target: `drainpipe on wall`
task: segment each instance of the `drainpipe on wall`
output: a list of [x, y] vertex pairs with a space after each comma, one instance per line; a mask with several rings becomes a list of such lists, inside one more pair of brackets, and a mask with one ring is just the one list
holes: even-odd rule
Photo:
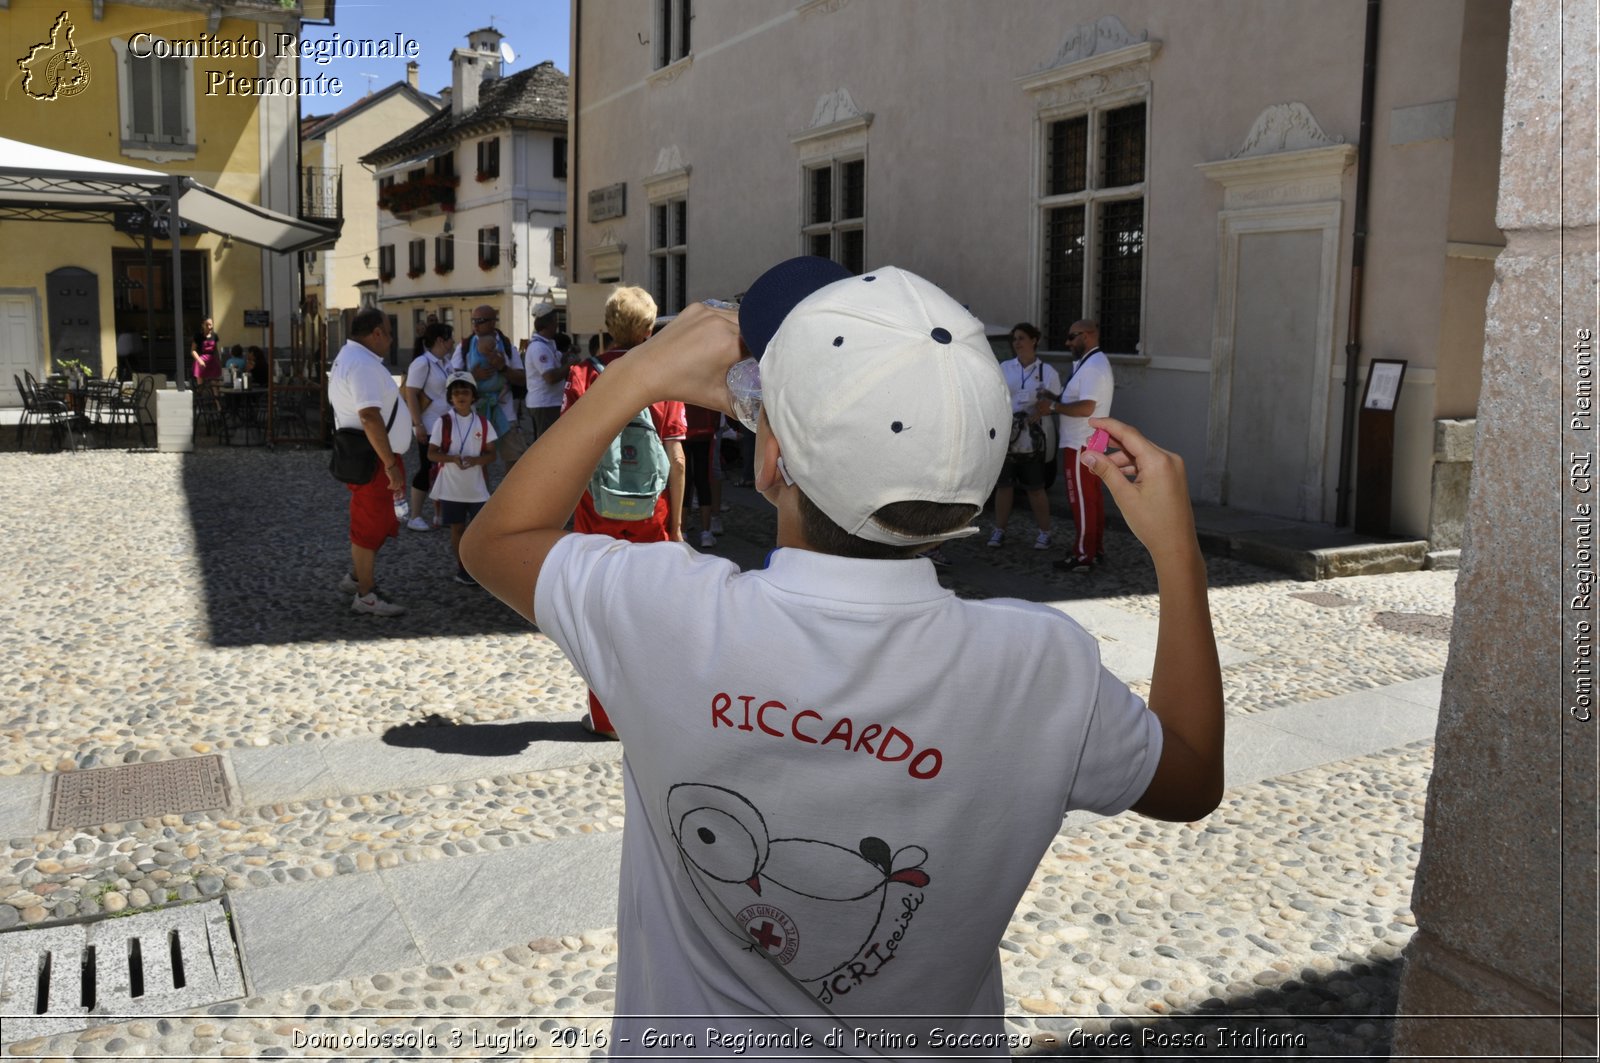
[[566, 253], [568, 285], [578, 283], [579, 241], [579, 201], [582, 194], [579, 180], [581, 153], [579, 149], [579, 80], [578, 73], [581, 51], [581, 34], [583, 22], [582, 0], [573, 0], [573, 41], [569, 77], [569, 222], [567, 228], [568, 245]]
[[1362, 87], [1350, 280], [1349, 311], [1345, 360], [1344, 398], [1338, 474], [1336, 524], [1341, 527], [1351, 525], [1351, 482], [1356, 429], [1358, 374], [1361, 346], [1362, 304], [1369, 187], [1372, 152], [1372, 128], [1381, 0], [1367, 0]]
[[178, 204], [183, 192], [182, 176], [174, 174], [170, 176], [168, 184], [168, 217], [171, 248], [172, 282], [174, 313], [174, 353], [176, 368], [176, 385], [179, 390], [183, 389], [186, 380], [185, 369], [187, 360], [184, 344], [182, 267], [181, 226], [181, 217]]

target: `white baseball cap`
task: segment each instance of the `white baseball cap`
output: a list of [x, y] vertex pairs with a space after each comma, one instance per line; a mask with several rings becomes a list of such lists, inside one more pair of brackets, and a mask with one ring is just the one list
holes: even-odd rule
[[907, 536], [872, 519], [882, 506], [909, 500], [972, 505], [975, 517], [994, 486], [1008, 447], [1011, 412], [1010, 394], [979, 320], [932, 283], [905, 270], [888, 266], [855, 277], [827, 260], [804, 256], [775, 266], [755, 282], [741, 302], [740, 321], [745, 343], [760, 359], [762, 407], [781, 448], [786, 475], [833, 521], [850, 534], [888, 545], [917, 545], [974, 534], [979, 529], [970, 525], [942, 534]]

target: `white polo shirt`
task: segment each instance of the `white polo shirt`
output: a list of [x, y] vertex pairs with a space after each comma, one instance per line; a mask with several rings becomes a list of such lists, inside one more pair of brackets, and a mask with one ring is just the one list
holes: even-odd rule
[[[390, 446], [396, 455], [403, 455], [413, 442], [414, 428], [409, 409], [400, 399], [398, 386], [380, 356], [354, 339], [349, 339], [338, 353], [329, 372], [328, 393], [337, 428], [361, 428], [359, 412], [363, 408], [376, 407], [382, 420], [389, 424], [388, 435]], [[389, 422], [391, 409], [395, 409], [393, 422]]]
[[449, 406], [446, 396], [446, 389], [449, 373], [443, 362], [429, 351], [425, 351], [412, 361], [406, 374], [406, 386], [417, 390], [428, 397], [430, 401], [422, 411], [421, 416], [423, 428], [430, 433]]
[[527, 396], [524, 404], [530, 409], [554, 407], [559, 408], [563, 401], [565, 377], [560, 377], [554, 384], [546, 383], [541, 374], [561, 367], [561, 358], [552, 341], [536, 333], [531, 339], [525, 356], [527, 377]]
[[[1110, 417], [1114, 387], [1114, 377], [1109, 359], [1098, 347], [1088, 353], [1066, 384], [1060, 400], [1062, 406], [1089, 398], [1096, 403], [1092, 417]], [[1061, 414], [1057, 417], [1059, 448], [1080, 449], [1094, 432], [1086, 418]]]
[[[698, 1058], [732, 1057], [726, 1044], [708, 1044], [707, 1029], [779, 1035], [798, 1029], [817, 1044], [836, 1024], [819, 1005], [930, 1046], [930, 1027], [974, 1038], [1004, 1038], [1002, 979], [997, 947], [1020, 898], [1071, 808], [1115, 815], [1140, 799], [1159, 761], [1163, 737], [1154, 713], [1100, 664], [1096, 640], [1064, 614], [1019, 600], [966, 601], [941, 587], [927, 559], [872, 561], [778, 548], [765, 569], [741, 573], [735, 563], [672, 543], [632, 544], [601, 536], [572, 534], [549, 551], [534, 594], [537, 621], [594, 689], [624, 741], [625, 820], [618, 916], [618, 969], [612, 1044], [636, 1053], [646, 1027], [693, 1036], [679, 1051]], [[963, 1046], [880, 1052], [894, 1058], [1007, 1053], [970, 1040]]]

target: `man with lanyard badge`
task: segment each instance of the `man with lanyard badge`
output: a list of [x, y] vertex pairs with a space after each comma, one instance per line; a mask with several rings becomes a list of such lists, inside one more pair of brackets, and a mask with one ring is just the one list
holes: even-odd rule
[[1097, 565], [1102, 552], [1104, 521], [1103, 497], [1099, 478], [1086, 471], [1077, 456], [1093, 432], [1088, 417], [1109, 418], [1115, 382], [1108, 357], [1100, 350], [1098, 323], [1085, 319], [1074, 322], [1068, 334], [1068, 347], [1077, 357], [1077, 364], [1057, 400], [1040, 399], [1038, 412], [1059, 414], [1058, 437], [1067, 492], [1076, 527], [1074, 539], [1065, 558], [1052, 564], [1057, 571], [1087, 573]]

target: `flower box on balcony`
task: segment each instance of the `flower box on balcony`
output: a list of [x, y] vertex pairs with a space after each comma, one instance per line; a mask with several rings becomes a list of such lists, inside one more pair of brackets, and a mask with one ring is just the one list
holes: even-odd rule
[[391, 186], [378, 200], [379, 207], [397, 215], [411, 211], [437, 205], [446, 210], [454, 209], [459, 178], [452, 175], [428, 174], [422, 177]]

